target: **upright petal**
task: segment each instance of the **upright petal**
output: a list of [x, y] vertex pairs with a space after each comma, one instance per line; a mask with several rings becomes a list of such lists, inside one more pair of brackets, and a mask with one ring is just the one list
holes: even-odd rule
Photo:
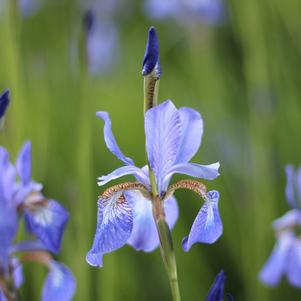
[[192, 226], [189, 236], [184, 238], [182, 242], [182, 248], [187, 252], [195, 242], [212, 244], [220, 237], [223, 231], [222, 223], [220, 217], [218, 209], [218, 205], [219, 195], [218, 191], [211, 191], [207, 193], [207, 198], [204, 204], [198, 214]]
[[298, 207], [301, 208], [301, 165], [300, 165], [296, 172], [296, 192], [298, 200]]
[[64, 301], [68, 301], [72, 300], [75, 292], [76, 286], [76, 282], [74, 277], [69, 269], [64, 265], [53, 260], [50, 263], [49, 268], [50, 270], [44, 283], [42, 294], [42, 301], [58, 301], [56, 300]]
[[[130, 245], [139, 251], [149, 252], [155, 250], [159, 245], [159, 239], [157, 230], [155, 222], [153, 217], [152, 210], [152, 206], [151, 201], [143, 197], [141, 193], [137, 191], [127, 191], [125, 194], [128, 201], [132, 204], [134, 216], [133, 221], [133, 229], [130, 237], [126, 243]], [[166, 219], [170, 229], [172, 229], [178, 217], [178, 207], [175, 198], [172, 197], [165, 201], [164, 207], [166, 215]]]
[[53, 200], [48, 200], [42, 203], [31, 204], [28, 208], [24, 209], [24, 215], [27, 228], [29, 232], [33, 233], [36, 237], [42, 241], [49, 250], [55, 254], [59, 252], [60, 247], [63, 234], [66, 225], [69, 217], [69, 215], [65, 208], [57, 202]]
[[225, 274], [223, 270], [219, 272], [219, 273], [216, 277], [214, 282], [211, 287], [209, 292], [205, 300], [206, 301], [223, 301], [224, 297], [224, 292]]
[[121, 151], [116, 141], [112, 131], [112, 124], [108, 113], [106, 112], [101, 112], [101, 111], [96, 113], [97, 116], [105, 122], [104, 129], [104, 137], [107, 147], [116, 157], [127, 165], [134, 165], [134, 163], [132, 159], [125, 156]]
[[[15, 205], [13, 201], [13, 196], [15, 181], [15, 170], [13, 166], [9, 160], [9, 156], [7, 152], [4, 148], [0, 147], [0, 253], [4, 254], [6, 250], [9, 246], [14, 238], [16, 234], [18, 226], [18, 222], [17, 211]], [[7, 262], [4, 264], [7, 265]]]
[[184, 107], [179, 109], [180, 116], [182, 125], [182, 131], [180, 143], [180, 147], [177, 156], [176, 163], [185, 163], [191, 160], [191, 158], [195, 155], [198, 150], [201, 143], [202, 136], [203, 132], [203, 121], [199, 113], [191, 108]]
[[260, 272], [259, 277], [260, 281], [265, 284], [271, 286], [276, 286], [279, 282], [283, 273], [285, 272], [287, 261], [288, 263], [288, 257], [289, 251], [294, 240], [293, 234], [289, 232], [283, 232], [279, 237], [273, 250], [271, 255]]
[[288, 254], [285, 265], [288, 280], [291, 285], [298, 288], [301, 288], [301, 242], [297, 237], [292, 243], [289, 251]]
[[86, 259], [89, 264], [93, 266], [98, 266], [102, 267], [102, 255], [111, 252], [122, 247], [130, 237], [133, 226], [133, 211], [131, 206], [124, 196], [122, 191], [119, 191], [109, 198], [101, 198], [98, 202], [98, 218], [96, 232], [91, 250], [87, 253]]
[[2, 147], [0, 147], [0, 205], [5, 203], [6, 205], [13, 206], [13, 196], [16, 178], [16, 174], [14, 166], [10, 163], [9, 159], [9, 155], [7, 151]]
[[180, 114], [171, 101], [169, 100], [148, 110], [145, 115], [145, 123], [146, 145], [147, 152], [150, 165], [155, 174], [157, 184], [159, 192], [162, 192], [163, 179], [167, 172], [173, 165], [176, 159], [180, 145], [181, 133], [181, 123]]
[[135, 166], [125, 166], [118, 168], [109, 174], [98, 178], [98, 186], [102, 186], [111, 181], [115, 179], [119, 178], [123, 176], [132, 174], [133, 175], [138, 179], [138, 181], [148, 187], [149, 185], [149, 180], [147, 176], [147, 173], [145, 172], [141, 169]]
[[16, 164], [17, 171], [20, 178], [23, 184], [23, 185], [27, 185], [30, 183], [31, 179], [31, 142], [27, 140], [23, 146], [18, 156]]
[[285, 170], [286, 172], [286, 181], [287, 179], [285, 191], [287, 200], [289, 204], [292, 208], [298, 208], [295, 192], [294, 173], [294, 169], [292, 165], [287, 165]]
[[215, 179], [219, 174], [218, 170], [220, 165], [219, 162], [216, 163], [208, 165], [202, 165], [194, 163], [183, 163], [177, 164], [171, 167], [167, 172], [163, 180], [162, 189], [165, 192], [169, 184], [171, 178], [175, 173], [184, 174], [189, 176], [211, 180]]

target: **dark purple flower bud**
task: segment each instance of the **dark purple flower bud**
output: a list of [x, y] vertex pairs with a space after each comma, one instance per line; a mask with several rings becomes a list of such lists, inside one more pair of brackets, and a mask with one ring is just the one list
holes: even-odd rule
[[10, 101], [9, 94], [9, 90], [5, 90], [1, 96], [0, 97], [0, 121], [1, 119], [4, 115], [6, 111]]
[[93, 27], [95, 22], [95, 16], [92, 10], [87, 10], [84, 15], [83, 20], [84, 30], [89, 33]]
[[146, 46], [146, 48], [143, 61], [142, 71], [142, 75], [144, 76], [150, 74], [155, 68], [155, 76], [159, 78], [161, 74], [161, 68], [159, 58], [159, 53], [158, 40], [155, 28], [151, 27], [149, 30], [148, 34], [148, 38]]
[[[223, 301], [224, 299], [224, 285], [226, 277], [224, 272], [222, 269], [216, 277], [214, 282], [211, 287], [209, 292], [205, 300], [206, 301]], [[227, 294], [226, 296], [228, 301], [233, 301], [233, 297], [231, 295]]]

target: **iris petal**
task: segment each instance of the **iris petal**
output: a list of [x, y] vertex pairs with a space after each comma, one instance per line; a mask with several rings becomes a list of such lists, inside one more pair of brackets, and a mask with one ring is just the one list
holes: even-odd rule
[[286, 179], [287, 179], [285, 191], [287, 200], [289, 204], [292, 208], [298, 208], [295, 196], [294, 181], [294, 169], [292, 165], [287, 165], [285, 171], [286, 169]]
[[12, 254], [16, 252], [22, 252], [42, 250], [44, 251], [48, 249], [47, 248], [41, 241], [37, 240], [30, 240], [26, 241], [23, 241], [19, 243], [17, 243], [11, 246], [9, 250], [9, 253]]
[[291, 246], [289, 253], [287, 257], [286, 266], [286, 271], [288, 280], [291, 285], [298, 288], [301, 288], [301, 276], [300, 278], [301, 272], [301, 243], [299, 239], [295, 239]]
[[49, 266], [50, 270], [44, 283], [42, 294], [42, 301], [58, 301], [56, 300], [64, 301], [68, 301], [72, 300], [76, 287], [76, 282], [70, 270], [64, 265], [53, 260], [51, 261]]
[[16, 288], [20, 288], [24, 281], [23, 274], [23, 270], [22, 265], [17, 258], [12, 258], [12, 260], [11, 264], [13, 268], [13, 274], [14, 284]]
[[167, 172], [173, 165], [176, 159], [180, 144], [181, 134], [181, 122], [180, 115], [178, 111], [169, 99], [161, 104], [154, 107], [148, 110], [145, 115], [145, 123], [146, 145], [149, 163], [151, 168], [154, 172], [159, 192], [162, 192], [163, 179]]
[[278, 231], [282, 230], [286, 228], [291, 228], [297, 225], [301, 226], [301, 211], [298, 209], [292, 209], [279, 218], [274, 221], [273, 224], [273, 228]]
[[53, 200], [49, 200], [45, 203], [30, 204], [30, 210], [28, 207], [24, 211], [24, 215], [26, 224], [28, 231], [32, 233], [43, 242], [48, 249], [55, 254], [59, 251], [63, 234], [69, 215], [65, 208], [57, 202]]
[[108, 199], [101, 198], [98, 203], [98, 217], [96, 233], [92, 247], [86, 257], [88, 263], [93, 266], [98, 266], [102, 267], [102, 255], [113, 251], [122, 247], [130, 237], [133, 226], [133, 213], [132, 208], [127, 200], [123, 196], [121, 191], [116, 193]]
[[301, 165], [300, 165], [296, 172], [296, 187], [297, 185], [296, 190], [298, 191], [296, 191], [298, 198], [299, 208], [301, 208]]
[[193, 244], [197, 242], [210, 244], [215, 242], [221, 235], [223, 230], [222, 223], [219, 215], [218, 206], [219, 193], [216, 191], [211, 191], [207, 193], [207, 198], [204, 204], [196, 217], [189, 234], [189, 236], [184, 238], [182, 242], [182, 247], [187, 253]]
[[[155, 223], [152, 212], [152, 206], [151, 201], [144, 198], [140, 192], [129, 191], [125, 193], [125, 194], [128, 201], [133, 205], [133, 209], [134, 217], [132, 234], [128, 240], [127, 243], [139, 251], [140, 250], [147, 252], [153, 251], [155, 249], [159, 246], [159, 239]], [[175, 224], [178, 217], [178, 207], [175, 198], [172, 197], [165, 201], [164, 206], [166, 217], [167, 222], [171, 230]]]
[[289, 251], [290, 248], [294, 239], [293, 235], [289, 232], [285, 232], [279, 237], [277, 242], [273, 250], [271, 255], [260, 272], [259, 277], [260, 281], [270, 286], [276, 286], [279, 282], [283, 273], [285, 272], [285, 267], [287, 263]]
[[180, 119], [181, 117], [182, 131], [181, 136], [180, 147], [177, 156], [176, 163], [185, 163], [191, 160], [191, 159], [195, 154], [198, 150], [201, 143], [202, 136], [203, 132], [203, 120], [198, 112], [190, 108], [183, 107], [179, 109]]
[[7, 151], [2, 147], [0, 147], [0, 169], [1, 173], [0, 182], [0, 203], [6, 203], [6, 205], [11, 206], [13, 205], [12, 200], [13, 195], [14, 191], [14, 186], [16, 178], [16, 174], [14, 166], [10, 163], [9, 159], [9, 155]]
[[[0, 253], [4, 254], [7, 247], [10, 245], [16, 234], [18, 226], [18, 219], [16, 210], [15, 205], [13, 201], [13, 197], [14, 187], [16, 175], [15, 170], [13, 166], [9, 161], [9, 155], [4, 148], [0, 147], [0, 170], [1, 174], [0, 179]], [[7, 258], [3, 254], [3, 259], [5, 262], [1, 263], [7, 267]]]
[[7, 299], [4, 294], [1, 288], [0, 289], [0, 301], [7, 301]]
[[106, 112], [101, 112], [101, 111], [96, 113], [97, 116], [105, 122], [104, 129], [104, 137], [107, 147], [116, 157], [127, 165], [134, 165], [134, 163], [132, 159], [125, 156], [121, 151], [116, 141], [112, 131], [112, 124], [108, 113]]
[[26, 185], [30, 183], [31, 179], [31, 142], [27, 140], [23, 146], [19, 154], [17, 159], [16, 166], [17, 170], [23, 184], [24, 185]]
[[98, 178], [98, 186], [102, 186], [111, 181], [115, 179], [119, 178], [123, 176], [132, 174], [133, 175], [143, 184], [147, 186], [149, 185], [149, 180], [147, 177], [145, 172], [141, 169], [135, 166], [125, 166], [118, 168], [109, 174]]
[[167, 188], [171, 178], [175, 173], [183, 174], [194, 177], [199, 178], [201, 178], [209, 180], [215, 179], [219, 174], [218, 170], [220, 165], [219, 162], [216, 163], [208, 165], [202, 165], [194, 163], [183, 163], [177, 164], [171, 167], [168, 171], [164, 178], [162, 188], [165, 192]]

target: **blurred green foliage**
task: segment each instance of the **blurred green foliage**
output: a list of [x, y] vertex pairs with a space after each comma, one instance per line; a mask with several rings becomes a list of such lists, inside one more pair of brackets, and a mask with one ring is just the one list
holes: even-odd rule
[[[180, 246], [182, 237], [187, 234], [201, 203], [194, 194], [187, 192], [176, 193], [180, 209], [180, 218], [173, 232], [178, 264], [179, 280], [184, 300], [203, 300], [217, 272], [223, 267], [227, 274], [226, 291], [232, 292], [236, 300], [299, 300], [301, 292], [289, 286], [285, 279], [279, 287], [273, 289], [263, 286], [257, 279], [258, 272], [273, 248], [274, 236], [270, 223], [288, 209], [284, 194], [285, 181], [284, 168], [286, 163], [300, 164], [301, 160], [300, 132], [301, 128], [301, 21], [300, 17], [301, 3], [297, 0], [255, 0], [251, 1], [229, 0], [229, 20], [225, 25], [213, 28], [199, 24], [184, 28], [172, 23], [152, 23], [141, 14], [140, 2], [133, 2], [132, 16], [119, 20], [121, 33], [120, 56], [114, 70], [108, 74], [96, 77], [86, 74], [80, 66], [80, 60], [72, 55], [71, 47], [80, 47], [82, 14], [74, 1], [49, 0], [33, 17], [22, 18], [12, 9], [0, 18], [0, 89], [11, 88], [12, 104], [7, 115], [5, 129], [0, 136], [0, 144], [8, 148], [14, 156], [26, 138], [33, 141], [33, 177], [45, 185], [44, 193], [61, 201], [71, 213], [59, 259], [71, 267], [77, 279], [78, 286], [75, 300], [170, 300], [168, 283], [158, 250], [149, 254], [138, 252], [127, 246], [104, 257], [104, 269], [91, 268], [85, 261], [85, 255], [91, 245], [96, 225], [97, 196], [103, 191], [96, 184], [96, 177], [107, 173], [121, 165], [105, 147], [102, 132], [103, 123], [94, 117], [97, 110], [110, 111], [114, 132], [122, 150], [142, 166], [145, 161], [144, 142], [141, 64], [148, 26], [156, 25], [159, 37], [163, 74], [160, 84], [159, 100], [172, 99], [177, 106], [192, 106], [203, 114], [205, 129], [201, 150], [193, 160], [206, 164], [219, 160], [221, 164], [221, 176], [217, 180], [207, 183], [210, 188], [221, 191], [220, 209], [224, 225], [224, 234], [215, 245], [195, 245], [189, 253], [184, 253]], [[24, 300], [39, 300], [44, 271], [37, 266], [25, 267], [27, 276], [23, 290]]]

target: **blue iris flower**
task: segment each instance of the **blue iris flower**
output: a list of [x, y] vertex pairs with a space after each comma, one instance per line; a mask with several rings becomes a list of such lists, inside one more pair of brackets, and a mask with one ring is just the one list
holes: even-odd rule
[[286, 186], [286, 197], [289, 204], [292, 209], [282, 216], [273, 222], [273, 227], [276, 233], [276, 243], [271, 255], [260, 272], [259, 279], [264, 283], [272, 287], [278, 285], [283, 275], [286, 275], [289, 283], [294, 287], [301, 288], [301, 240], [299, 235], [295, 230], [300, 230], [301, 226], [301, 166], [296, 170], [289, 164], [286, 168], [287, 183]]
[[[0, 147], [0, 278], [5, 279], [10, 279], [12, 272], [14, 281], [14, 285], [17, 289], [23, 282], [22, 270], [22, 266], [15, 257], [15, 253], [24, 251], [28, 253], [35, 251], [39, 251], [44, 254], [42, 259], [37, 258], [37, 260], [48, 266], [50, 271], [44, 285], [42, 300], [44, 301], [61, 300], [66, 301], [71, 300], [75, 289], [75, 281], [73, 276], [69, 269], [62, 264], [55, 262], [47, 252], [58, 253], [60, 246], [62, 237], [68, 217], [68, 212], [56, 201], [47, 199], [41, 192], [42, 185], [35, 182], [31, 179], [31, 142], [26, 142], [20, 152], [15, 165], [10, 162], [8, 152], [2, 147]], [[25, 220], [26, 228], [37, 240], [31, 240], [14, 243], [18, 229], [19, 220], [22, 216]], [[4, 296], [5, 292], [0, 290], [0, 300], [6, 300]]]
[[[224, 288], [226, 276], [223, 270], [219, 272], [219, 273], [216, 277], [214, 282], [211, 287], [205, 300], [206, 301], [223, 301], [224, 299]], [[227, 300], [229, 301], [233, 301], [233, 299], [231, 295], [229, 294], [227, 294]]]
[[[112, 131], [110, 118], [108, 112], [97, 112], [97, 116], [104, 121], [104, 136], [107, 147], [125, 165], [106, 175], [98, 178], [98, 184], [102, 186], [111, 181], [126, 175], [133, 175], [140, 185], [137, 189], [119, 189], [109, 188], [100, 198], [98, 204], [98, 222], [93, 245], [86, 258], [88, 263], [94, 266], [102, 266], [102, 258], [103, 254], [111, 252], [128, 243], [137, 250], [151, 251], [158, 247], [159, 241], [155, 223], [152, 214], [152, 205], [148, 195], [151, 191], [148, 170], [147, 166], [137, 167], [132, 159], [124, 155], [117, 144]], [[172, 101], [168, 100], [148, 110], [145, 114], [145, 122], [146, 148], [149, 165], [153, 172], [160, 197], [165, 198], [164, 205], [167, 223], [172, 229], [178, 217], [178, 206], [175, 198], [168, 193], [169, 186], [172, 176], [176, 173], [183, 174], [197, 178], [212, 180], [218, 176], [219, 163], [204, 165], [189, 162], [196, 153], [201, 143], [203, 131], [203, 120], [198, 112], [188, 107], [177, 109]], [[204, 195], [205, 202], [196, 217], [188, 236], [184, 238], [182, 246], [185, 251], [189, 250], [195, 242], [214, 243], [222, 233], [222, 225], [218, 210], [218, 203], [219, 195], [217, 191], [211, 191]]]

